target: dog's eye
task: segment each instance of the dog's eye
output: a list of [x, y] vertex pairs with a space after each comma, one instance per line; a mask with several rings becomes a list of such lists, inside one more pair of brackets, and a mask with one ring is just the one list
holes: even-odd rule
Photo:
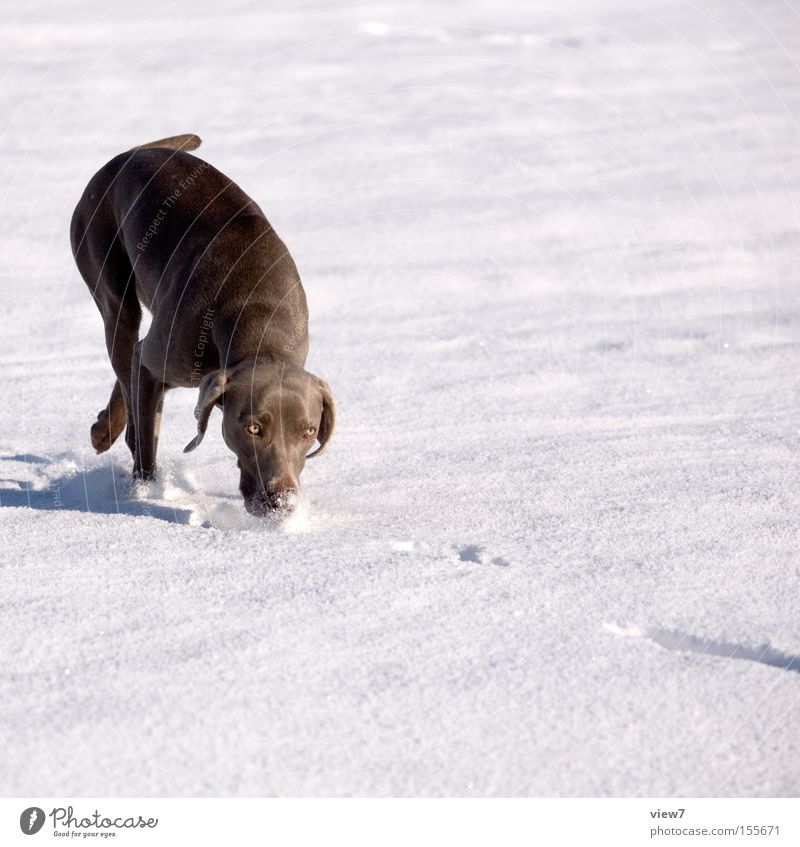
[[256, 423], [250, 423], [245, 428], [246, 432], [254, 436], [260, 435], [262, 430], [260, 425]]
[[316, 428], [310, 425], [304, 432], [304, 437], [308, 439], [313, 438], [316, 433]]

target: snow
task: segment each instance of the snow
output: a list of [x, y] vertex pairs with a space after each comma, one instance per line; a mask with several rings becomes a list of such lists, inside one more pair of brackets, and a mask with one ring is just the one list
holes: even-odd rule
[[[176, 2], [160, 7], [25, 4], [0, 32], [4, 123], [0, 153], [4, 403], [0, 407], [1, 794], [46, 796], [301, 795], [785, 796], [800, 792], [799, 490], [797, 212], [800, 19], [788, 4], [574, 1], [560, 4], [371, 2], [332, 5]], [[309, 299], [312, 335], [309, 368], [330, 382], [338, 403], [337, 430], [327, 454], [307, 464], [302, 507], [287, 523], [251, 518], [238, 498], [236, 462], [222, 443], [217, 412], [201, 449], [181, 453], [194, 431], [192, 391], [167, 396], [159, 455], [162, 477], [134, 497], [129, 488], [131, 460], [122, 440], [103, 457], [90, 450], [89, 427], [113, 386], [100, 320], [68, 252], [68, 218], [89, 176], [110, 157], [134, 144], [182, 131], [202, 135], [200, 155], [236, 179], [263, 207], [296, 258]]]

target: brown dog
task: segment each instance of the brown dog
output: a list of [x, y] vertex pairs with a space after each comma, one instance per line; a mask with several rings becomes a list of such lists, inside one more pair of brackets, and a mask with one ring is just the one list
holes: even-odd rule
[[[91, 441], [98, 453], [108, 450], [124, 429], [134, 462], [134, 478], [147, 480], [154, 476], [159, 426], [164, 392], [171, 387], [199, 387], [196, 436], [185, 449], [191, 451], [202, 441], [214, 405], [223, 408], [222, 434], [227, 445], [237, 456], [241, 474], [240, 489], [249, 512], [259, 515], [290, 504], [311, 445], [318, 439], [317, 456], [326, 447], [334, 428], [335, 404], [327, 383], [303, 369], [308, 351], [308, 316], [305, 296], [294, 261], [260, 209], [232, 180], [189, 152], [201, 144], [197, 135], [184, 135], [153, 142], [116, 156], [91, 178], [74, 212], [70, 229], [74, 259], [103, 317], [107, 348], [117, 379], [108, 404], [91, 428]], [[142, 304], [152, 312], [152, 324], [145, 338], [138, 340]]]

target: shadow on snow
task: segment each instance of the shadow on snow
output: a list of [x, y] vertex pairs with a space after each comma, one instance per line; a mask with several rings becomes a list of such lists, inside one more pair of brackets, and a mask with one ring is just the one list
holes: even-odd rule
[[[18, 454], [11, 456], [0, 457], [0, 507], [18, 507], [49, 511], [74, 511], [88, 513], [146, 516], [173, 523], [188, 524], [192, 515], [191, 510], [160, 505], [132, 495], [131, 489], [132, 481], [128, 472], [117, 472], [112, 464], [83, 470], [73, 456], [50, 459], [30, 454]], [[3, 464], [11, 462], [35, 465], [37, 471], [43, 475], [42, 484], [32, 483], [25, 479], [10, 479], [3, 472]], [[48, 478], [46, 474], [47, 466], [61, 464], [65, 458], [78, 464], [78, 469]]]

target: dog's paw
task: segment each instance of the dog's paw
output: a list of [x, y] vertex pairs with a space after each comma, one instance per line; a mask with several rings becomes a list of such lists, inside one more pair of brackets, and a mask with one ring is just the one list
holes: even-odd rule
[[115, 424], [113, 420], [109, 418], [108, 409], [103, 409], [98, 413], [97, 420], [90, 428], [90, 436], [92, 445], [98, 454], [105, 452], [113, 445], [125, 427], [125, 422]]
[[90, 432], [91, 442], [93, 447], [98, 454], [105, 452], [111, 447], [113, 440], [108, 417], [107, 410], [103, 409], [98, 415], [97, 420], [91, 427]]

